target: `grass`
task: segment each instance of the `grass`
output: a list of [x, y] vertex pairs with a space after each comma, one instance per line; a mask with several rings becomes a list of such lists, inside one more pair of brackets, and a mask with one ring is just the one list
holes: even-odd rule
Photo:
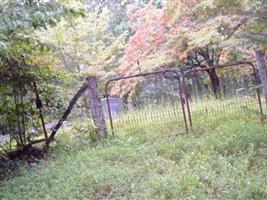
[[[113, 122], [114, 128], [117, 134], [123, 134], [129, 131], [138, 129], [149, 129], [152, 131], [159, 129], [167, 129], [171, 126], [172, 128], [177, 130], [181, 133], [185, 131], [183, 115], [181, 105], [179, 101], [174, 102], [168, 101], [170, 102], [164, 102], [159, 105], [149, 104], [144, 107], [138, 108], [131, 111], [127, 111], [123, 113], [118, 117], [113, 117]], [[199, 99], [195, 99], [190, 102], [190, 107], [193, 125], [199, 127], [214, 124], [218, 121], [238, 118], [247, 115], [254, 119], [259, 119], [260, 114], [258, 102], [255, 96], [250, 96], [244, 97], [238, 96], [236, 97], [232, 97], [221, 99], [209, 98]], [[188, 127], [189, 125], [189, 121], [186, 107], [185, 110], [187, 117]]]
[[[267, 199], [267, 125], [261, 125], [254, 115], [235, 108], [229, 110], [223, 115], [218, 115], [215, 119], [209, 115], [203, 116], [205, 121], [198, 116], [195, 127], [189, 134], [183, 134], [170, 122], [169, 126], [159, 127], [152, 129], [147, 129], [148, 123], [138, 124], [123, 134], [117, 134], [114, 138], [110, 137], [101, 142], [92, 142], [92, 135], [85, 131], [79, 131], [79, 129], [68, 129], [60, 134], [50, 151], [48, 159], [35, 166], [29, 166], [25, 164], [21, 167], [10, 177], [0, 183], [0, 199], [50, 199], [68, 199], [72, 200], [79, 199], [202, 199]], [[231, 117], [238, 114], [238, 117]]]

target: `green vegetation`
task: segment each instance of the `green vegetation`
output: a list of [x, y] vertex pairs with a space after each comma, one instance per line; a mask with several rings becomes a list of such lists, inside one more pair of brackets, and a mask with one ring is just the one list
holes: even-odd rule
[[[220, 96], [220, 91], [227, 92], [242, 88], [248, 89], [259, 84], [249, 77], [250, 72], [247, 60], [258, 65], [261, 84], [267, 84], [265, 65], [266, 49], [266, 1], [256, 0], [252, 2], [245, 0], [239, 0], [234, 3], [228, 0], [221, 1], [205, 0], [176, 1], [170, 0], [126, 0], [122, 1], [108, 0], [85, 0], [81, 1], [71, 0], [9, 0], [5, 0], [0, 2], [0, 74], [0, 135], [10, 136], [15, 149], [24, 148], [43, 133], [40, 122], [41, 118], [39, 109], [43, 109], [45, 123], [56, 121], [66, 107], [67, 103], [77, 86], [82, 84], [88, 76], [97, 76], [101, 95], [107, 80], [114, 77], [131, 75], [141, 72], [150, 72], [161, 69], [173, 69], [178, 70], [192, 68], [215, 67], [186, 78], [185, 82], [189, 89], [189, 93], [196, 92], [199, 88], [202, 92], [211, 91], [216, 96]], [[152, 90], [166, 92], [162, 84], [156, 84], [141, 78], [114, 82], [108, 90], [110, 95], [120, 97], [125, 104], [137, 104], [143, 101], [139, 93], [144, 89], [152, 95]], [[84, 92], [81, 112], [90, 113], [90, 106], [88, 102], [88, 95]], [[230, 69], [218, 70], [221, 65], [226, 66], [241, 65], [235, 71]], [[263, 92], [267, 102], [267, 92], [264, 88]], [[36, 99], [39, 91], [40, 99]], [[9, 147], [6, 151], [13, 150]]]
[[267, 199], [267, 127], [260, 124], [258, 120], [254, 120], [248, 115], [243, 115], [237, 120], [219, 120], [204, 129], [199, 129], [188, 134], [177, 134], [177, 130], [173, 130], [171, 127], [148, 131], [144, 128], [139, 128], [123, 134], [108, 138], [101, 142], [93, 142], [93, 135], [88, 132], [72, 128], [60, 133], [46, 160], [37, 165], [30, 166], [26, 165], [20, 168], [9, 178], [0, 183], [0, 199], [7, 199], [141, 199]]
[[[184, 132], [184, 124], [182, 110], [180, 102], [177, 100], [172, 102], [163, 101], [165, 102], [158, 104], [147, 104], [140, 108], [135, 109], [131, 112], [127, 111], [121, 113], [119, 117], [113, 117], [113, 123], [115, 131], [120, 134], [127, 134], [128, 131], [147, 128], [154, 132], [154, 129], [164, 131], [170, 127], [174, 130], [180, 132]], [[226, 99], [222, 99], [208, 98], [198, 99], [194, 98], [190, 103], [190, 107], [192, 118], [193, 125], [202, 128], [214, 124], [218, 125], [222, 120], [230, 119], [232, 120], [240, 118], [243, 116], [247, 116], [253, 119], [259, 119], [260, 114], [258, 102], [255, 96], [249, 96], [245, 97], [238, 96], [240, 97], [229, 97]], [[187, 112], [186, 107], [185, 110]]]
[[[0, 5], [0, 186], [0, 199], [65, 199], [251, 199], [267, 199], [267, 76], [266, 69], [267, 47], [267, 0], [121, 0], [1, 0]], [[109, 95], [113, 99], [115, 137], [111, 136], [111, 127], [105, 125], [101, 108], [105, 107], [105, 100]], [[188, 107], [187, 98], [190, 102], [191, 119], [189, 109], [183, 110], [181, 105]], [[256, 92], [263, 99], [261, 103], [256, 99]], [[258, 108], [262, 104], [264, 114]], [[121, 108], [126, 108], [126, 112], [121, 112]], [[106, 138], [106, 127], [109, 133]]]

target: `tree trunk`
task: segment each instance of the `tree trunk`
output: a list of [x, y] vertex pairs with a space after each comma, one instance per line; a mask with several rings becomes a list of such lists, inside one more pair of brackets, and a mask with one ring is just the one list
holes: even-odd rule
[[218, 98], [220, 94], [220, 83], [219, 78], [215, 69], [209, 69], [207, 72], [209, 76], [211, 83], [212, 90], [216, 98]]
[[91, 109], [94, 125], [97, 127], [100, 138], [102, 138], [106, 136], [107, 132], [105, 124], [105, 121], [102, 108], [100, 96], [99, 98], [99, 91], [98, 89], [96, 77], [92, 77], [94, 76], [87, 78], [89, 92]]
[[267, 74], [266, 70], [265, 61], [264, 55], [262, 50], [256, 50], [256, 61], [259, 73], [261, 83], [262, 87], [262, 89], [265, 100], [266, 108], [267, 106]]

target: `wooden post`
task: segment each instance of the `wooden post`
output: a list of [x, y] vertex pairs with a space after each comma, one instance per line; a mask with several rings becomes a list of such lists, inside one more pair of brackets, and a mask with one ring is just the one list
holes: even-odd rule
[[82, 94], [84, 93], [88, 86], [88, 84], [89, 83], [85, 82], [73, 97], [69, 103], [69, 104], [66, 110], [60, 119], [57, 123], [55, 127], [54, 127], [52, 132], [46, 141], [47, 146], [48, 148], [48, 146], [54, 138], [58, 130], [69, 115], [76, 103]]
[[101, 138], [105, 137], [107, 133], [106, 128], [105, 121], [102, 108], [100, 96], [99, 98], [99, 90], [97, 85], [97, 81], [96, 77], [92, 76], [87, 78], [89, 93], [90, 99], [90, 103], [91, 111], [95, 127], [96, 125], [98, 132], [98, 133]]
[[262, 87], [263, 93], [265, 99], [266, 109], [267, 107], [267, 75], [265, 63], [264, 55], [262, 51], [263, 50], [256, 50], [256, 61], [259, 72], [260, 79]]

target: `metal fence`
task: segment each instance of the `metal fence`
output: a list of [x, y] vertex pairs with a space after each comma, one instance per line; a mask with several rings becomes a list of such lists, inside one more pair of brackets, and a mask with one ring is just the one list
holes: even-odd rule
[[[151, 73], [143, 73], [135, 75], [116, 78], [108, 81], [105, 88], [106, 98], [105, 102], [106, 106], [106, 115], [108, 127], [113, 133], [119, 133], [133, 131], [144, 131], [150, 129], [158, 130], [161, 129], [165, 130], [170, 129], [177, 132], [186, 132], [195, 127], [195, 128], [211, 126], [225, 120], [229, 121], [241, 118], [263, 120], [265, 116], [261, 103], [261, 90], [256, 70], [251, 62], [241, 62], [236, 64], [216, 66], [211, 68], [204, 67], [192, 69], [182, 72], [171, 70], [160, 71]], [[110, 96], [110, 90], [114, 85], [123, 80], [138, 82], [136, 91], [129, 91], [134, 93], [133, 97], [129, 103], [119, 95], [115, 98]], [[118, 110], [113, 104], [114, 98], [121, 105]], [[240, 70], [245, 72], [240, 76]], [[216, 74], [211, 74], [214, 70]]]
[[[263, 109], [261, 101], [261, 86], [259, 83], [258, 73], [252, 63], [246, 62], [240, 62], [229, 65], [221, 65], [210, 68], [206, 67], [176, 71], [177, 70], [166, 70], [121, 77], [108, 80], [105, 86], [105, 97], [100, 103], [99, 94], [96, 82], [96, 78], [94, 76], [94, 88], [89, 87], [93, 85], [88, 79], [81, 87], [62, 111], [53, 111], [55, 104], [51, 108], [48, 106], [42, 107], [38, 89], [35, 84], [35, 98], [37, 108], [33, 113], [30, 123], [25, 131], [28, 134], [26, 144], [33, 144], [46, 141], [51, 141], [60, 127], [70, 127], [72, 132], [84, 132], [97, 134], [98, 130], [95, 129], [99, 124], [104, 126], [102, 132], [105, 133], [105, 121], [108, 130], [112, 133], [120, 134], [132, 132], [144, 132], [148, 130], [159, 130], [164, 133], [165, 131], [179, 133], [187, 132], [193, 129], [197, 130], [218, 125], [223, 121], [227, 121], [236, 120], [240, 118], [247, 120], [255, 119], [264, 122], [267, 118], [266, 109]], [[115, 87], [118, 83], [122, 83], [122, 92], [126, 92], [127, 95], [123, 95], [111, 96], [110, 90]], [[0, 146], [10, 140], [10, 148], [16, 144], [13, 140], [18, 139], [11, 137], [0, 138]], [[135, 87], [127, 87], [127, 83], [135, 83]], [[53, 102], [58, 102], [54, 98]], [[93, 94], [92, 91], [98, 91]], [[103, 119], [103, 113], [106, 120]], [[102, 118], [101, 123], [98, 121]]]
[[[113, 132], [119, 133], [133, 131], [144, 131], [150, 129], [162, 129], [185, 130], [180, 128], [184, 126], [184, 118], [185, 114], [181, 106], [180, 101], [179, 79], [180, 75], [177, 71], [171, 70], [165, 70], [149, 73], [143, 73], [135, 75], [116, 78], [109, 80], [106, 84], [105, 90], [107, 113], [106, 115], [108, 124], [109, 124], [108, 128]], [[138, 82], [137, 87], [127, 93], [135, 92], [132, 99], [126, 99], [118, 95], [115, 99], [120, 102], [122, 108], [118, 109], [113, 106], [112, 101], [115, 97], [110, 97], [110, 89], [120, 81]]]
[[[259, 119], [263, 122], [265, 115], [264, 116], [261, 100], [261, 90], [255, 67], [252, 63], [245, 62], [236, 64], [218, 66], [211, 68], [204, 68], [188, 70], [182, 77], [182, 85], [189, 90], [190, 98], [185, 97], [186, 111], [186, 118], [191, 128], [195, 126], [193, 125], [204, 127], [210, 124], [215, 124], [220, 122], [223, 120], [227, 120], [243, 118], [250, 119], [254, 118]], [[214, 88], [212, 81], [212, 77], [208, 77], [210, 70], [216, 70], [217, 78], [217, 88]], [[240, 69], [239, 66], [246, 66], [246, 70], [249, 71], [238, 77], [235, 75], [240, 73]], [[227, 71], [225, 69], [230, 67]]]

